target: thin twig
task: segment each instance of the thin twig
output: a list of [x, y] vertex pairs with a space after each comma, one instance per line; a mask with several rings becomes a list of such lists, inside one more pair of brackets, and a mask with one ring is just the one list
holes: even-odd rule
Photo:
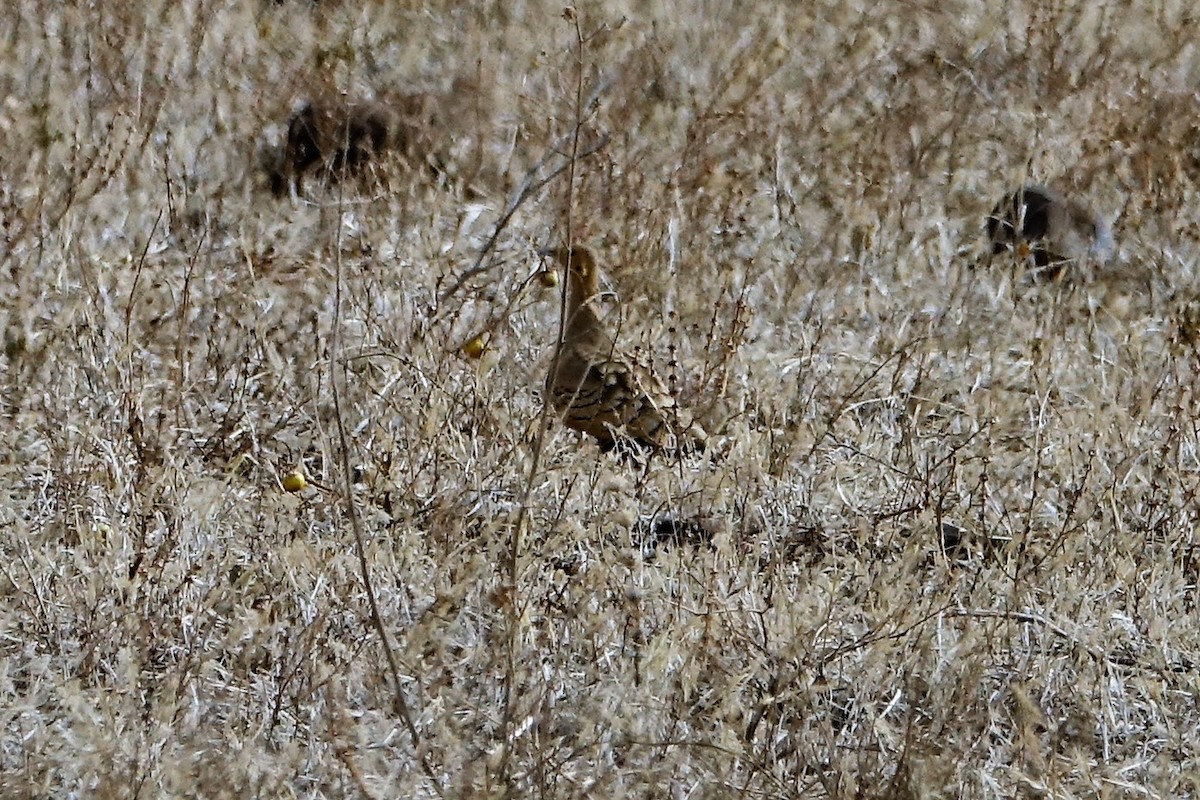
[[439, 798], [443, 796], [442, 789], [426, 753], [422, 751], [421, 740], [410, 709], [404, 697], [398, 664], [383, 621], [373, 584], [366, 554], [365, 536], [354, 499], [349, 452], [350, 448], [342, 411], [338, 366], [341, 365], [340, 377], [344, 379], [346, 360], [339, 357], [341, 346], [340, 333], [343, 267], [341, 253], [342, 209], [340, 201], [344, 183], [339, 183], [339, 211], [334, 243], [335, 251], [335, 298], [330, 347], [330, 380], [341, 470], [343, 498], [355, 541], [355, 551], [364, 590], [368, 600], [371, 624], [380, 639], [392, 685], [395, 709], [412, 739], [414, 749], [422, 769]]
[[[516, 683], [516, 655], [523, 609], [518, 607], [517, 586], [523, 529], [528, 522], [529, 500], [538, 471], [551, 416], [549, 392], [543, 392], [538, 431], [534, 441], [530, 467], [511, 535], [506, 567], [510, 590], [507, 594], [512, 607], [509, 619], [504, 685], [504, 714], [502, 726], [502, 750], [497, 769], [500, 781], [506, 786], [510, 783], [509, 765], [512, 749], [512, 736], [515, 714], [514, 687]], [[583, 51], [584, 39], [576, 10], [571, 6], [568, 10], [570, 20], [574, 23], [576, 36], [577, 72], [575, 120], [570, 141], [570, 155], [568, 161], [554, 175], [566, 169], [568, 176], [568, 184], [566, 218], [566, 246], [569, 253], [574, 241], [573, 208], [576, 166], [580, 157], [579, 136], [583, 123]], [[561, 286], [561, 303], [558, 330], [549, 374], [554, 374], [560, 359], [566, 324], [569, 276], [564, 276]]]
[[[471, 268], [461, 273], [455, 280], [439, 297], [439, 302], [444, 302], [461, 288], [468, 280], [491, 269], [493, 265], [483, 264], [517, 211], [531, 195], [537, 192], [565, 171], [572, 170], [577, 162], [601, 151], [611, 141], [611, 134], [606, 132], [595, 142], [581, 151], [578, 146], [579, 132], [583, 121], [578, 118], [573, 132], [554, 144], [549, 150], [534, 166], [529, 169]], [[580, 118], [583, 108], [592, 104], [612, 81], [604, 80], [595, 87], [586, 102], [580, 106]], [[539, 180], [535, 176], [557, 155], [568, 159], [556, 167], [547, 175]], [[565, 157], [561, 150], [570, 147], [570, 155]]]
[[124, 320], [125, 326], [124, 337], [128, 347], [130, 335], [132, 312], [138, 288], [145, 264], [149, 249], [153, 241], [154, 236], [165, 212], [160, 208], [147, 238], [138, 261], [129, 295], [129, 300], [126, 307]]

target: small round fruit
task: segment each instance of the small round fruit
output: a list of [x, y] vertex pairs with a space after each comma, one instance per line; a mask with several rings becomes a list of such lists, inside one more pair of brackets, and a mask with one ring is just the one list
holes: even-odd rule
[[308, 486], [308, 482], [302, 472], [294, 471], [285, 476], [282, 480], [282, 486], [287, 492], [296, 493], [304, 490]]
[[554, 270], [550, 269], [540, 271], [537, 276], [541, 285], [547, 288], [551, 288], [556, 287], [559, 283], [559, 278], [558, 273]]
[[471, 359], [479, 359], [486, 348], [486, 342], [484, 336], [481, 334], [471, 338], [464, 343], [461, 348], [464, 355]]

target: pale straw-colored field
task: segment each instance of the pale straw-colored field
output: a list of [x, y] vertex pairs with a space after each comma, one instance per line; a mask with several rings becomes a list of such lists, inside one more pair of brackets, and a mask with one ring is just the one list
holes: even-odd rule
[[[1188, 2], [742, 2], [484, 3], [10, 0], [0, 12], [0, 376], [0, 797], [895, 798], [1183, 798], [1200, 796], [1200, 688], [1197, 224], [1200, 175], [1197, 19]], [[596, 252], [620, 345], [645, 359], [710, 433], [709, 456], [623, 461], [546, 415], [542, 391], [559, 325], [559, 289], [545, 286], [538, 249], [572, 241]], [[310, 169], [298, 191], [272, 195], [264, 164], [277, 160], [298, 100], [396, 102], [419, 91], [433, 100], [409, 141], [340, 183]], [[1115, 259], [1031, 283], [1009, 258], [985, 266], [984, 217], [1002, 195], [1031, 180], [1088, 200], [1114, 224]]]

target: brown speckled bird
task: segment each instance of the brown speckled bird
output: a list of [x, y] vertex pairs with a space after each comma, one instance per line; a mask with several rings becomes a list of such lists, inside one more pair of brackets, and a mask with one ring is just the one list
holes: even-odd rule
[[563, 268], [566, 275], [566, 319], [561, 352], [547, 379], [546, 389], [551, 406], [566, 426], [594, 437], [605, 452], [629, 443], [639, 450], [661, 449], [691, 454], [704, 448], [708, 437], [702, 428], [683, 414], [673, 398], [651, 374], [638, 369], [619, 349], [598, 315], [595, 306], [599, 299], [598, 270], [592, 254], [582, 247], [566, 248], [559, 247], [542, 252], [553, 257]]
[[1047, 186], [1030, 184], [1004, 197], [995, 207], [985, 222], [993, 256], [1012, 249], [1024, 260], [1032, 258], [1037, 277], [1053, 279], [1059, 276], [1066, 265], [1077, 262], [1104, 263], [1111, 258], [1114, 246], [1111, 230], [1107, 222], [1089, 206], [1079, 200], [1068, 198]]

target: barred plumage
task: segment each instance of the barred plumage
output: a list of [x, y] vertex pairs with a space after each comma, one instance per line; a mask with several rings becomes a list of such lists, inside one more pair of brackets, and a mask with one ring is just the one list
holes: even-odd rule
[[708, 438], [704, 430], [681, 411], [673, 398], [652, 375], [641, 369], [621, 352], [597, 314], [594, 304], [599, 296], [597, 268], [592, 253], [581, 247], [548, 250], [564, 269], [567, 283], [566, 320], [563, 342], [557, 361], [547, 379], [546, 389], [551, 405], [566, 426], [594, 437], [605, 452], [628, 442], [638, 448], [693, 452], [703, 448]]

